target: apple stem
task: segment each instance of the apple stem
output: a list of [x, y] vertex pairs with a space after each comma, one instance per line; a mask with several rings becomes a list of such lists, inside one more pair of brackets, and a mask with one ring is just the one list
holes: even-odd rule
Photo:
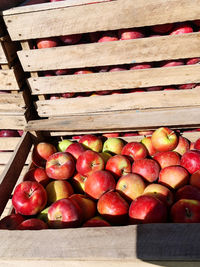
[[191, 217], [192, 214], [191, 214], [190, 210], [186, 207], [185, 209], [187, 217]]

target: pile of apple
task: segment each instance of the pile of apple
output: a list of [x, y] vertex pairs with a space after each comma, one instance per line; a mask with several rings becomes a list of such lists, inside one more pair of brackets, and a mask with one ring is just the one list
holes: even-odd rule
[[12, 199], [14, 213], [5, 217], [0, 222], [0, 229], [16, 229], [20, 230], [35, 229], [102, 226], [147, 223], [161, 223], [170, 222], [181, 223], [200, 222], [200, 138], [192, 143], [188, 140], [167, 127], [161, 127], [154, 131], [151, 136], [143, 137], [140, 142], [126, 142], [119, 138], [111, 137], [106, 139], [93, 135], [84, 135], [77, 141], [72, 141], [65, 139], [56, 144], [41, 142], [35, 145], [32, 154], [33, 168], [26, 173], [22, 182], [16, 186]]

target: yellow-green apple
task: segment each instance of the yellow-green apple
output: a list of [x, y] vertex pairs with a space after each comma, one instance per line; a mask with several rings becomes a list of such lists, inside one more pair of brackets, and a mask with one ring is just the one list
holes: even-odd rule
[[174, 200], [174, 196], [172, 192], [167, 187], [160, 184], [153, 183], [148, 185], [147, 186], [144, 190], [143, 195], [149, 195], [153, 196], [157, 198], [163, 202], [168, 206], [170, 206], [172, 205]]
[[116, 184], [115, 180], [113, 176], [110, 172], [103, 170], [99, 170], [101, 171], [96, 171], [89, 175], [85, 182], [85, 193], [92, 198], [97, 200], [98, 199], [102, 196], [101, 195], [110, 190], [115, 189]]
[[48, 223], [51, 228], [66, 228], [77, 227], [81, 225], [82, 221], [82, 213], [81, 209], [77, 203], [73, 201], [68, 198], [64, 198], [59, 200], [55, 202], [49, 207], [48, 214]]
[[111, 191], [104, 193], [100, 198], [97, 203], [97, 209], [100, 215], [107, 220], [112, 224], [116, 225], [120, 224], [126, 224], [128, 219], [128, 212], [129, 206], [125, 199], [121, 197], [119, 193], [114, 191]]
[[167, 33], [171, 30], [172, 30], [173, 26], [173, 24], [171, 23], [167, 23], [169, 24], [156, 25], [151, 27], [151, 28], [153, 32], [162, 34]]
[[5, 217], [0, 220], [0, 230], [2, 229], [15, 230], [19, 224], [20, 224], [25, 220], [22, 215], [18, 214], [13, 214], [15, 213], [11, 214]]
[[102, 157], [106, 165], [107, 162], [112, 156], [110, 153], [106, 152], [101, 152], [100, 154]]
[[70, 144], [66, 150], [64, 151], [69, 153], [77, 160], [80, 155], [85, 151], [88, 150], [82, 145], [84, 144], [76, 143], [72, 143], [74, 144]]
[[170, 219], [175, 223], [199, 223], [200, 221], [200, 201], [196, 200], [188, 199], [181, 199], [174, 203], [174, 204], [171, 208], [170, 215]]
[[189, 182], [189, 174], [187, 170], [181, 166], [180, 165], [177, 165], [173, 166], [169, 166], [164, 168], [160, 171], [159, 178], [158, 182], [172, 189], [177, 189], [185, 185]]
[[39, 219], [35, 218], [31, 218], [31, 219], [24, 220], [21, 224], [18, 225], [16, 230], [37, 230], [48, 229], [48, 225], [43, 221]]
[[142, 195], [135, 199], [131, 204], [129, 210], [129, 214], [130, 222], [131, 224], [150, 223], [163, 223], [167, 221], [167, 208], [166, 204], [165, 204], [157, 198], [152, 196], [144, 195]]
[[119, 138], [112, 137], [110, 138], [109, 138], [104, 142], [103, 147], [103, 152], [113, 153], [114, 154], [121, 154], [122, 149], [124, 145], [124, 141], [123, 140]]
[[140, 175], [148, 182], [152, 182], [156, 181], [159, 175], [160, 169], [160, 167], [156, 160], [150, 159], [146, 159], [148, 158], [144, 159], [137, 160], [133, 163], [132, 168], [132, 173], [135, 173]]
[[82, 194], [74, 194], [69, 197], [69, 199], [70, 199], [78, 204], [82, 211], [83, 215], [83, 221], [86, 221], [95, 216], [96, 210], [96, 204], [93, 200]]
[[132, 39], [143, 38], [144, 36], [144, 35], [143, 31], [137, 29], [131, 28], [127, 29], [120, 29], [118, 32], [118, 33], [120, 40], [128, 40]]
[[148, 152], [146, 148], [142, 143], [138, 142], [130, 142], [128, 143], [122, 148], [121, 155], [129, 156], [130, 158], [134, 160], [143, 159], [147, 157]]
[[89, 135], [84, 135], [84, 136], [80, 138], [79, 143], [83, 144], [87, 149], [90, 149], [96, 152], [101, 152], [102, 150], [102, 140], [98, 137], [94, 135], [88, 134]]
[[114, 176], [114, 177], [118, 178], [124, 175], [126, 175], [131, 172], [131, 164], [129, 160], [126, 156], [120, 155], [116, 155], [112, 157], [107, 161], [105, 169], [108, 171], [110, 171]]
[[57, 152], [56, 148], [52, 144], [43, 142], [41, 142], [34, 146], [34, 148], [32, 154], [32, 160], [34, 164], [38, 167], [45, 167], [46, 162], [49, 157], [53, 154]]
[[193, 28], [189, 25], [191, 24], [184, 23], [180, 23], [176, 25], [171, 32], [170, 35], [176, 35], [188, 33], [192, 33], [193, 32]]
[[199, 150], [200, 150], [200, 138], [198, 138], [194, 143], [194, 149]]
[[38, 214], [37, 218], [47, 223], [48, 223], [48, 211], [49, 207], [48, 207], [44, 209]]
[[79, 42], [82, 36], [82, 34], [75, 34], [71, 35], [59, 36], [59, 39], [66, 45], [71, 45], [75, 44]]
[[14, 191], [12, 199], [12, 203], [16, 213], [19, 213], [23, 215], [35, 215], [41, 211], [42, 210], [43, 210], [46, 205], [47, 201], [47, 195], [46, 191], [42, 185], [37, 182], [28, 181], [24, 181], [18, 185], [17, 186]]
[[176, 147], [178, 143], [178, 137], [175, 132], [170, 129], [166, 127], [161, 127], [154, 131], [151, 138], [153, 147], [158, 151], [161, 152], [174, 150]]
[[190, 199], [199, 200], [200, 202], [200, 189], [194, 186], [190, 185], [186, 185], [182, 187], [177, 190], [175, 194], [175, 200], [178, 201], [180, 199]]
[[198, 170], [191, 175], [190, 180], [190, 184], [200, 189], [200, 169]]
[[81, 154], [77, 160], [76, 165], [76, 169], [80, 174], [84, 176], [88, 176], [92, 173], [99, 170], [103, 170], [104, 168], [104, 161], [100, 154], [97, 152], [91, 150], [87, 150]]
[[55, 37], [51, 37], [47, 38], [43, 38], [36, 40], [37, 47], [38, 49], [47, 48], [55, 47], [59, 45], [59, 39]]
[[67, 139], [65, 139], [59, 142], [57, 147], [59, 152], [65, 152], [66, 150], [69, 146], [69, 145], [73, 144], [73, 142]]
[[174, 151], [180, 154], [181, 155], [182, 155], [190, 149], [190, 144], [189, 140], [188, 140], [184, 137], [183, 136], [179, 136], [178, 139], [178, 145], [176, 147], [173, 151]]
[[87, 178], [87, 177], [80, 174], [81, 173], [76, 173], [71, 179], [71, 183], [76, 192], [80, 193], [84, 193], [85, 191], [85, 182]]
[[37, 167], [39, 168], [34, 168], [28, 171], [25, 175], [23, 179], [23, 181], [36, 181], [40, 183], [45, 187], [50, 181], [50, 179], [47, 175], [45, 169], [40, 167], [41, 168]]
[[174, 165], [180, 165], [181, 158], [179, 154], [177, 152], [171, 151], [168, 151], [164, 152], [159, 152], [154, 155], [153, 159], [157, 161], [159, 164], [161, 168], [163, 168]]
[[147, 150], [149, 155], [151, 156], [155, 155], [157, 151], [156, 150], [153, 146], [152, 144], [151, 137], [152, 136], [146, 136], [148, 137], [144, 137], [141, 141], [141, 143], [145, 146]]
[[54, 202], [58, 200], [63, 198], [67, 198], [73, 194], [74, 192], [74, 191], [71, 185], [68, 181], [62, 180], [56, 180], [49, 183], [46, 188], [47, 196], [47, 201], [49, 204]]
[[48, 158], [46, 164], [46, 172], [49, 177], [53, 179], [56, 179], [61, 180], [71, 178], [75, 170], [75, 162], [72, 155], [70, 153], [64, 152], [58, 152], [56, 153], [55, 153]]
[[198, 150], [190, 150], [183, 154], [183, 155], [181, 159], [181, 166], [182, 166], [186, 169], [187, 169], [190, 174], [192, 174], [200, 169], [200, 151]]
[[146, 185], [143, 179], [140, 175], [133, 173], [131, 173], [121, 177], [118, 181], [116, 187], [117, 192], [119, 192], [125, 200], [130, 201], [134, 200], [135, 199], [139, 196], [142, 195], [146, 186]]
[[83, 227], [102, 227], [111, 226], [110, 223], [108, 223], [105, 219], [100, 216], [96, 216], [92, 218], [85, 222], [82, 226]]

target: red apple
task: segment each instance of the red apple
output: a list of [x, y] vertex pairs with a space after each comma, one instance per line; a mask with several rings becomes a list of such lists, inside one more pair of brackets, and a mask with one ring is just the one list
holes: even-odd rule
[[64, 198], [57, 201], [52, 204], [48, 210], [48, 224], [49, 224], [51, 228], [66, 228], [77, 227], [81, 225], [82, 221], [82, 213], [81, 209], [78, 204], [74, 201], [73, 201], [68, 198]]
[[55, 37], [48, 37], [50, 38], [45, 38], [39, 39], [36, 41], [37, 47], [38, 49], [49, 48], [55, 47], [59, 45], [59, 39]]
[[14, 208], [16, 212], [21, 214], [24, 215], [34, 215], [40, 212], [46, 206], [47, 200], [47, 194], [43, 186], [37, 182], [25, 181], [17, 185], [17, 186], [14, 191], [12, 199], [12, 203]]
[[116, 186], [116, 190], [122, 195], [122, 197], [128, 201], [131, 201], [135, 199], [139, 196], [142, 195], [146, 186], [144, 181], [140, 175], [133, 173], [121, 177], [118, 181]]
[[23, 179], [23, 181], [35, 181], [40, 183], [44, 186], [45, 186], [50, 182], [50, 178], [48, 177], [44, 168], [34, 168], [30, 170], [25, 174], [25, 175]]
[[152, 144], [151, 137], [152, 136], [147, 136], [149, 137], [144, 137], [141, 141], [141, 143], [145, 146], [147, 150], [149, 155], [151, 156], [155, 155], [157, 151], [156, 150], [153, 146]]
[[200, 63], [200, 57], [196, 58], [187, 59], [186, 62], [187, 65], [191, 65]]
[[0, 130], [0, 137], [19, 137], [20, 136], [18, 132], [19, 131], [13, 130]]
[[199, 150], [200, 150], [200, 138], [199, 138], [195, 141], [194, 145], [194, 149]]
[[173, 203], [174, 197], [172, 192], [166, 187], [160, 184], [157, 184], [153, 183], [153, 184], [146, 185], [148, 186], [144, 189], [143, 195], [150, 195], [157, 198], [163, 202], [168, 206], [171, 206]]
[[86, 70], [80, 70], [75, 72], [74, 74], [76, 75], [85, 74], [90, 74], [94, 72], [84, 69]]
[[170, 34], [171, 35], [176, 35], [188, 33], [192, 33], [193, 32], [193, 28], [188, 24], [184, 23], [180, 23], [178, 24], [177, 24]]
[[72, 177], [71, 182], [73, 186], [73, 187], [76, 191], [76, 192], [80, 193], [84, 193], [85, 189], [85, 182], [87, 178], [87, 177], [82, 175], [79, 173], [78, 173]]
[[195, 88], [196, 84], [194, 83], [188, 83], [190, 84], [186, 84], [180, 85], [179, 84], [178, 89], [190, 89]]
[[105, 169], [108, 171], [110, 171], [114, 176], [114, 177], [118, 178], [124, 175], [126, 175], [131, 172], [131, 164], [127, 157], [122, 155], [116, 155], [112, 157], [107, 161]]
[[151, 28], [155, 33], [159, 33], [162, 34], [167, 33], [172, 30], [173, 26], [173, 24], [171, 23], [167, 23], [169, 24], [156, 25], [151, 27]]
[[172, 207], [170, 213], [170, 217], [173, 223], [199, 223], [200, 221], [200, 201], [196, 200], [188, 199], [179, 199]]
[[164, 152], [159, 152], [154, 155], [153, 159], [157, 161], [161, 167], [162, 168], [163, 168], [174, 165], [180, 165], [181, 160], [180, 156], [177, 152], [171, 151], [168, 151]]
[[174, 87], [167, 87], [163, 89], [165, 90], [163, 91], [176, 90], [178, 89]]
[[74, 35], [70, 35], [60, 36], [59, 39], [66, 45], [72, 45], [77, 43], [81, 40], [82, 34], [72, 34]]
[[32, 5], [44, 3], [49, 2], [48, 0], [29, 0], [27, 3], [27, 1], [21, 5], [27, 6], [28, 5]]
[[103, 143], [102, 145], [102, 140], [98, 137], [94, 135], [90, 134], [86, 135], [84, 135], [84, 136], [80, 138], [79, 143], [83, 144], [84, 147], [88, 149], [90, 149], [96, 152], [100, 152], [102, 151]]
[[165, 61], [159, 66], [162, 67], [168, 67], [179, 66], [184, 65], [184, 61], [182, 60], [167, 60], [169, 61]]
[[190, 174], [192, 174], [200, 169], [200, 151], [196, 150], [190, 150], [183, 154], [183, 155], [181, 159], [181, 165], [186, 169], [187, 169]]
[[19, 214], [11, 214], [5, 217], [0, 220], [0, 230], [2, 229], [15, 230], [19, 224], [21, 224], [24, 220], [23, 216], [22, 216]]
[[152, 64], [150, 63], [136, 63], [138, 64], [133, 64], [130, 68], [130, 70], [143, 69], [151, 68], [152, 66]]
[[113, 67], [115, 68], [112, 68], [108, 71], [111, 72], [124, 71], [128, 70], [127, 69], [118, 67]]
[[176, 147], [178, 143], [178, 138], [175, 132], [170, 129], [166, 127], [161, 127], [159, 128], [153, 132], [151, 139], [153, 147], [158, 151], [161, 152], [174, 150]]
[[17, 226], [17, 230], [38, 230], [47, 229], [48, 227], [48, 225], [43, 221], [39, 219], [35, 218], [30, 218], [32, 219], [28, 219], [24, 221], [19, 225]]
[[122, 149], [124, 145], [124, 141], [123, 140], [119, 138], [112, 137], [110, 138], [109, 138], [104, 142], [103, 147], [103, 152], [107, 152], [113, 154], [111, 153], [116, 154], [121, 154]]
[[176, 147], [173, 151], [179, 153], [181, 155], [182, 155], [190, 149], [190, 144], [189, 139], [188, 141], [185, 137], [179, 136], [178, 139], [178, 145]]
[[180, 188], [176, 191], [175, 196], [176, 201], [178, 201], [180, 199], [190, 199], [199, 200], [200, 202], [200, 189], [194, 186], [190, 185], [186, 185]]
[[200, 189], [200, 169], [198, 170], [191, 175], [190, 180], [190, 184]]
[[178, 165], [174, 165], [176, 166], [171, 166], [163, 168], [160, 172], [158, 182], [168, 187], [173, 189], [177, 189], [185, 185], [189, 182], [189, 175], [188, 171], [184, 168]]
[[109, 191], [101, 196], [97, 203], [97, 209], [100, 215], [101, 215], [107, 220], [112, 224], [116, 225], [121, 224], [126, 224], [127, 222], [129, 205], [128, 204], [120, 195], [118, 192], [113, 191]]
[[167, 221], [167, 208], [165, 204], [157, 198], [152, 196], [144, 195], [142, 195], [133, 201], [130, 206], [129, 211], [130, 222], [131, 224], [148, 223], [163, 223]]
[[67, 93], [63, 93], [60, 95], [64, 98], [71, 98], [76, 94], [72, 92], [65, 92]]
[[84, 195], [80, 194], [74, 194], [70, 196], [69, 199], [76, 202], [78, 204], [82, 211], [83, 215], [83, 221], [86, 221], [95, 216], [96, 210], [96, 203], [91, 199]]
[[65, 152], [68, 152], [69, 153], [77, 160], [80, 155], [87, 150], [83, 145], [84, 144], [78, 143], [74, 143], [70, 145], [69, 145]]
[[115, 189], [116, 184], [113, 176], [110, 172], [102, 170], [94, 172], [93, 173], [89, 175], [85, 182], [85, 190], [86, 194], [90, 196], [92, 198], [97, 200], [98, 199], [106, 192], [110, 190]]
[[94, 172], [96, 171], [103, 170], [104, 168], [104, 161], [100, 154], [94, 151], [90, 150], [87, 150], [81, 154], [77, 160], [76, 164], [76, 168], [79, 173], [84, 176], [88, 176]]
[[118, 33], [120, 40], [128, 40], [132, 39], [143, 38], [144, 36], [144, 35], [143, 31], [142, 31], [138, 29], [131, 28], [129, 29], [122, 29], [118, 31]]
[[104, 42], [117, 41], [118, 39], [115, 33], [108, 31], [109, 32], [105, 32], [102, 37], [97, 41], [99, 42]]
[[[163, 89], [163, 87], [161, 86], [156, 86], [152, 87], [148, 87], [144, 89], [147, 91], [159, 91]], [[144, 90], [143, 89], [143, 91], [144, 91]]]
[[38, 167], [45, 167], [47, 159], [53, 154], [56, 153], [57, 150], [56, 150], [55, 146], [54, 146], [51, 144], [43, 142], [39, 143], [40, 144], [35, 145], [32, 153], [32, 160], [34, 164]]
[[82, 226], [83, 227], [98, 227], [111, 226], [110, 223], [109, 223], [100, 216], [96, 216], [92, 218], [85, 222]]
[[152, 182], [156, 181], [159, 175], [160, 170], [160, 166], [159, 165], [155, 160], [151, 159], [140, 159], [135, 161], [132, 166], [132, 172], [141, 175], [146, 181], [151, 182]]
[[75, 163], [73, 158], [71, 154], [66, 152], [58, 152], [56, 153], [55, 153], [48, 158], [46, 164], [46, 172], [49, 177], [53, 179], [57, 179], [61, 180], [71, 178], [75, 170]]
[[60, 70], [56, 70], [55, 69], [54, 74], [58, 76], [63, 75], [65, 75], [69, 73], [69, 70], [67, 69], [58, 69]]
[[148, 152], [146, 148], [142, 143], [138, 142], [130, 142], [124, 146], [121, 153], [123, 155], [125, 155], [130, 157], [134, 160], [143, 159], [147, 157]]
[[101, 135], [104, 136], [108, 138], [113, 137], [119, 137], [120, 135], [118, 132], [114, 133], [116, 132], [112, 133], [105, 133]]

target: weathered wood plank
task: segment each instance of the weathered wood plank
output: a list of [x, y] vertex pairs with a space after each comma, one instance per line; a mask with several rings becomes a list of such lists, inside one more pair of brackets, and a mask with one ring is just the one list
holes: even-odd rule
[[[199, 1], [197, 0], [190, 1], [186, 0], [170, 0], [166, 1], [160, 0], [149, 0], [148, 2], [145, 0], [126, 0], [122, 1], [114, 1], [89, 5], [70, 7], [66, 4], [62, 3], [60, 8], [55, 8], [51, 10], [31, 12], [24, 13], [24, 7], [16, 8], [13, 13], [19, 13], [15, 15], [4, 12], [4, 19], [10, 33], [12, 40], [22, 40], [70, 34], [120, 29], [118, 28], [140, 27], [150, 25], [162, 24], [183, 21], [200, 19], [199, 8]], [[46, 27], [46, 25], [51, 25], [51, 27]], [[35, 21], [39, 22], [36, 25]], [[20, 8], [22, 11], [20, 14]], [[32, 19], [30, 21], [30, 15]]]
[[[2, 164], [6, 165], [8, 163], [14, 152], [12, 151], [13, 152], [9, 152], [3, 151], [5, 152], [0, 152], [0, 164]], [[29, 163], [31, 159], [31, 155], [29, 155], [29, 156], [26, 160], [25, 164], [29, 164]]]
[[23, 95], [22, 93], [14, 94], [8, 93], [10, 94], [1, 94], [0, 97], [0, 114], [2, 114], [24, 115], [25, 111], [25, 109], [26, 105], [24, 100]]
[[8, 61], [4, 50], [2, 42], [0, 42], [0, 64], [8, 64]]
[[111, 42], [85, 44], [74, 46], [67, 46], [44, 49], [40, 49], [19, 51], [18, 54], [24, 71], [37, 71], [69, 68], [90, 67], [108, 65], [127, 64], [134, 63], [158, 61], [170, 59], [188, 58], [200, 56], [199, 43], [200, 33], [187, 34], [170, 36], [163, 36], [155, 38], [144, 38], [132, 40], [127, 40]]
[[26, 119], [24, 115], [23, 116], [21, 115], [18, 116], [14, 115], [10, 115], [4, 114], [0, 116], [0, 129], [12, 129], [17, 130], [15, 129], [22, 130], [23, 130], [26, 124]]
[[0, 70], [0, 82], [1, 80], [0, 86], [0, 90], [20, 90], [19, 85], [16, 78], [15, 74], [14, 69], [9, 69], [11, 70]]
[[13, 150], [15, 149], [17, 145], [20, 140], [20, 137], [4, 137], [0, 138], [0, 150]]

